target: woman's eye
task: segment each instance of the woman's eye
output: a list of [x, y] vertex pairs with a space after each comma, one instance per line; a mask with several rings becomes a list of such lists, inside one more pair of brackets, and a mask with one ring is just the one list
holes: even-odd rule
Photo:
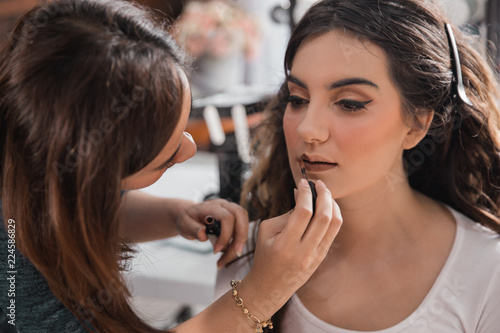
[[366, 105], [373, 101], [374, 100], [364, 101], [358, 101], [349, 99], [345, 99], [337, 102], [335, 104], [340, 106], [343, 110], [347, 111], [352, 112], [358, 111], [362, 109], [366, 109]]
[[289, 104], [293, 109], [299, 108], [304, 105], [308, 103], [308, 101], [307, 100], [297, 96], [289, 96], [287, 100], [287, 104]]

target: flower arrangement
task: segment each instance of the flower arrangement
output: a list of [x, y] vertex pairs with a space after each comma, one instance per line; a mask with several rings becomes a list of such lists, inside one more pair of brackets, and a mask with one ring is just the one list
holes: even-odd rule
[[217, 58], [221, 58], [242, 51], [248, 60], [252, 60], [257, 56], [259, 47], [260, 35], [257, 25], [253, 18], [239, 8], [224, 1], [218, 0], [210, 1], [194, 1], [188, 2], [176, 24], [172, 32], [175, 38], [188, 54], [197, 59], [206, 55]]

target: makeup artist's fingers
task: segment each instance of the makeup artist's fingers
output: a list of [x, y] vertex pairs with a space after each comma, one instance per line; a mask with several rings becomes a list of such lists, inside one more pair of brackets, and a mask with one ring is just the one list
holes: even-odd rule
[[[230, 255], [242, 254], [241, 253], [248, 237], [248, 224], [249, 224], [247, 211], [239, 205], [223, 199], [214, 199], [198, 204], [198, 209], [196, 212], [196, 218], [203, 224], [206, 216], [211, 215], [215, 219], [219, 221], [221, 225], [221, 232], [214, 245], [214, 253], [217, 253], [224, 249]], [[206, 239], [206, 231], [203, 226], [203, 240], [201, 235], [197, 238], [202, 241]]]
[[223, 251], [222, 254], [222, 255], [217, 262], [217, 267], [220, 268], [224, 267], [225, 266], [240, 256], [235, 252], [235, 247], [233, 246], [229, 246], [228, 249]]
[[327, 254], [335, 238], [339, 231], [343, 221], [339, 206], [333, 199], [329, 190], [321, 180], [315, 182], [318, 196], [316, 202], [316, 210], [303, 239], [303, 244], [308, 247], [310, 251], [316, 251], [319, 261], [322, 261]]
[[215, 199], [195, 204], [187, 208], [178, 221], [177, 226], [180, 235], [188, 239], [197, 239], [201, 241], [206, 241], [208, 238], [206, 234], [205, 219], [209, 214], [219, 221], [221, 216], [227, 215], [231, 214], [221, 205], [228, 201], [220, 199]]
[[298, 241], [303, 237], [304, 233], [308, 226], [310, 221], [313, 214], [312, 192], [309, 185], [305, 179], [301, 179], [297, 187], [297, 191], [296, 204], [293, 211], [290, 215], [287, 224], [284, 226], [283, 233], [295, 240]]
[[[230, 202], [226, 202], [221, 205], [225, 208], [234, 216], [234, 225], [232, 235], [232, 240], [227, 252], [225, 253], [231, 254], [233, 249], [236, 256], [241, 256], [244, 246], [248, 238], [249, 223], [248, 212], [239, 205], [235, 203]], [[222, 230], [224, 230], [224, 225], [222, 225]]]
[[332, 198], [332, 205], [333, 213], [332, 220], [325, 234], [318, 247], [321, 250], [325, 250], [328, 252], [343, 223], [343, 219], [341, 213], [340, 208], [336, 202]]
[[217, 239], [214, 245], [214, 253], [217, 253], [224, 249], [228, 250], [227, 249], [232, 238], [235, 223], [236, 219], [229, 211], [225, 210], [217, 215], [213, 215], [217, 218], [216, 219], [220, 221], [221, 225], [221, 229], [220, 234]]
[[179, 235], [187, 239], [197, 239], [201, 241], [207, 240], [204, 230], [205, 228], [203, 224], [201, 224], [196, 216], [193, 216], [192, 211], [195, 208], [190, 208], [184, 212], [178, 219], [176, 224]]
[[326, 232], [329, 227], [332, 220], [333, 210], [333, 200], [331, 196], [331, 193], [324, 183], [320, 180], [316, 180], [315, 184], [317, 195], [315, 212], [313, 217], [302, 239], [306, 242], [312, 242], [317, 244], [320, 242], [314, 240], [322, 240]]
[[337, 233], [341, 223], [340, 211], [331, 197], [331, 193], [322, 182], [316, 181], [318, 197], [316, 201], [316, 211], [313, 218], [312, 209], [312, 195], [309, 185], [304, 179], [297, 186], [296, 206], [293, 211], [261, 222], [259, 226], [253, 264], [245, 279], [249, 281], [254, 281], [266, 297], [279, 290], [286, 300], [308, 280], [324, 259]]

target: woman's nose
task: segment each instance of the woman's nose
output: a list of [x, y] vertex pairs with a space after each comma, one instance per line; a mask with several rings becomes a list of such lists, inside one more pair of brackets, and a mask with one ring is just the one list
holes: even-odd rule
[[328, 125], [325, 120], [325, 117], [322, 117], [320, 109], [314, 107], [314, 105], [310, 104], [304, 115], [297, 128], [297, 132], [300, 137], [304, 142], [309, 143], [319, 143], [324, 142], [328, 139], [329, 135]]
[[190, 133], [186, 132], [183, 132], [182, 140], [181, 141], [181, 145], [176, 157], [176, 163], [181, 163], [189, 159], [194, 156], [197, 150], [197, 147]]

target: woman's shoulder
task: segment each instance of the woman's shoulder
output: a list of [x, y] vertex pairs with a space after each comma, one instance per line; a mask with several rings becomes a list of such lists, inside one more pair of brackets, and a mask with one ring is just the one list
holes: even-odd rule
[[500, 255], [500, 236], [498, 233], [465, 215], [455, 209], [448, 207], [452, 213], [457, 223], [457, 231], [461, 231], [464, 236], [464, 245], [471, 247], [484, 248], [491, 248], [495, 254]]
[[498, 312], [500, 304], [500, 281], [500, 238], [499, 234], [454, 209], [449, 208], [457, 221], [457, 234], [453, 253], [454, 257], [445, 278], [446, 282], [441, 294], [450, 291], [456, 296], [453, 303], [458, 312], [463, 311], [469, 314], [463, 317], [473, 317], [474, 329], [478, 332], [496, 332], [500, 323]]
[[452, 208], [448, 207], [455, 218], [457, 226], [456, 238], [453, 252], [455, 252], [455, 259], [457, 266], [462, 266], [463, 270], [467, 269], [472, 275], [477, 274], [485, 277], [498, 274], [500, 267], [500, 235], [494, 231], [479, 223], [462, 213]]

